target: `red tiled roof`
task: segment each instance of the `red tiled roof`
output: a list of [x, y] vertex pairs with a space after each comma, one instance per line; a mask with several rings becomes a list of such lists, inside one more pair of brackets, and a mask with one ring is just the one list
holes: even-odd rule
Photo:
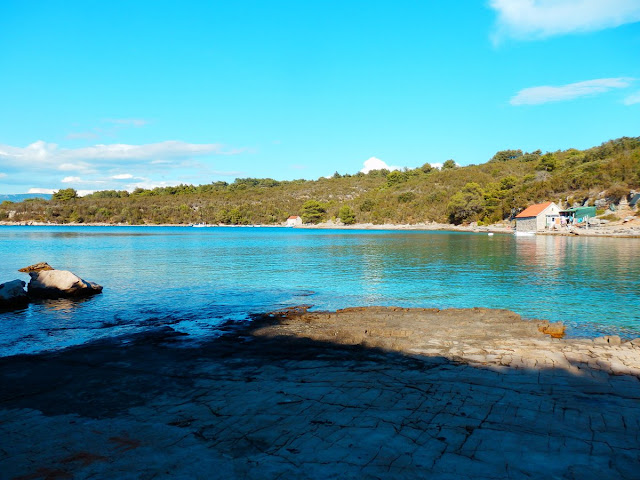
[[297, 216], [292, 216], [288, 217], [288, 219], [296, 219], [300, 217]]
[[515, 218], [534, 217], [538, 216], [539, 214], [552, 204], [552, 202], [546, 202], [544, 203], [532, 205], [527, 208], [517, 215]]

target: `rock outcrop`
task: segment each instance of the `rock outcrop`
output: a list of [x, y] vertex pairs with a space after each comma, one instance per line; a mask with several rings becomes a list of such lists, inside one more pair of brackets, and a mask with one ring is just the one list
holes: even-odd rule
[[29, 303], [29, 299], [25, 290], [24, 289], [25, 285], [26, 285], [24, 281], [16, 279], [15, 280], [0, 284], [0, 309], [15, 308], [20, 308], [25, 306]]
[[48, 264], [49, 263], [43, 262], [39, 262], [39, 263], [28, 266], [18, 270], [20, 272], [28, 273], [33, 272], [46, 271], [50, 270], [54, 270], [55, 269]]
[[48, 270], [33, 271], [29, 272], [31, 280], [28, 286], [28, 292], [29, 296], [37, 298], [57, 298], [84, 297], [94, 295], [102, 292], [103, 287], [95, 283], [84, 280], [76, 275], [69, 271], [52, 269]]

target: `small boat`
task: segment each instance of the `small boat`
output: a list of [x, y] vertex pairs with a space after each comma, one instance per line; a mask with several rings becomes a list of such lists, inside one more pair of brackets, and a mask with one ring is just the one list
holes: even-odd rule
[[495, 234], [493, 232], [489, 232], [488, 235], [488, 236], [492, 236]]
[[517, 231], [513, 233], [515, 234], [513, 235], [518, 236], [535, 236], [535, 232], [527, 232]]
[[203, 227], [207, 227], [208, 226], [204, 223], [199, 223], [191, 225], [193, 227], [199, 228]]

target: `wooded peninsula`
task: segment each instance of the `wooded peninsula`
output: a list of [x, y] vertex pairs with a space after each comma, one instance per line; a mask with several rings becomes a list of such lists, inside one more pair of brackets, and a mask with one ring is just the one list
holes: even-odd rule
[[434, 168], [428, 162], [417, 168], [400, 170], [375, 170], [368, 173], [345, 174], [335, 173], [332, 177], [309, 180], [280, 181], [269, 178], [238, 178], [232, 183], [220, 181], [199, 185], [184, 185], [127, 191], [105, 190], [81, 197], [71, 188], [57, 191], [51, 200], [31, 199], [20, 202], [5, 201], [0, 204], [0, 221], [18, 222], [131, 224], [135, 225], [207, 223], [232, 225], [281, 224], [291, 215], [300, 215], [306, 224], [339, 219], [342, 223], [411, 224], [423, 222], [492, 224], [512, 217], [530, 204], [551, 200], [566, 206], [617, 202], [634, 190], [640, 190], [640, 137], [622, 137], [585, 150], [570, 149], [552, 152], [509, 150], [498, 151], [487, 163], [459, 167], [454, 160], [447, 160], [441, 168]]

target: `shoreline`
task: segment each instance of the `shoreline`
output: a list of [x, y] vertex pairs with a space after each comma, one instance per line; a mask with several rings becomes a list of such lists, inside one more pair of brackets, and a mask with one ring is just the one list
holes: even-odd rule
[[[371, 224], [371, 223], [348, 225], [329, 223], [291, 227], [283, 225], [266, 224], [244, 225], [207, 225], [203, 228], [219, 227], [224, 228], [289, 228], [305, 230], [328, 230], [401, 231], [433, 231], [475, 233], [512, 234], [516, 231], [512, 227], [503, 225], [477, 226], [464, 226], [449, 224], [443, 224], [435, 223], [401, 224]], [[550, 236], [581, 237], [639, 238], [640, 238], [640, 220], [628, 225], [616, 225], [605, 227], [592, 227], [588, 229], [584, 229], [569, 231], [546, 231], [536, 232], [535, 235]], [[191, 227], [194, 225], [176, 224], [144, 224], [138, 225], [103, 223], [68, 223], [64, 224], [39, 222], [14, 222], [0, 221], [0, 226], [15, 226], [78, 227]]]
[[555, 339], [539, 331], [544, 322], [523, 320], [507, 310], [457, 309], [350, 308], [333, 312], [309, 312], [300, 307], [263, 315], [250, 324], [228, 324], [226, 335], [202, 344], [188, 345], [170, 327], [128, 337], [118, 342], [105, 341], [57, 352], [0, 359], [0, 435], [5, 441], [0, 453], [0, 469], [10, 478], [116, 478], [123, 476], [208, 479], [214, 471], [221, 478], [350, 478], [413, 478], [460, 479], [527, 478], [636, 478], [640, 448], [637, 439], [640, 416], [640, 342], [617, 343], [616, 339]]

